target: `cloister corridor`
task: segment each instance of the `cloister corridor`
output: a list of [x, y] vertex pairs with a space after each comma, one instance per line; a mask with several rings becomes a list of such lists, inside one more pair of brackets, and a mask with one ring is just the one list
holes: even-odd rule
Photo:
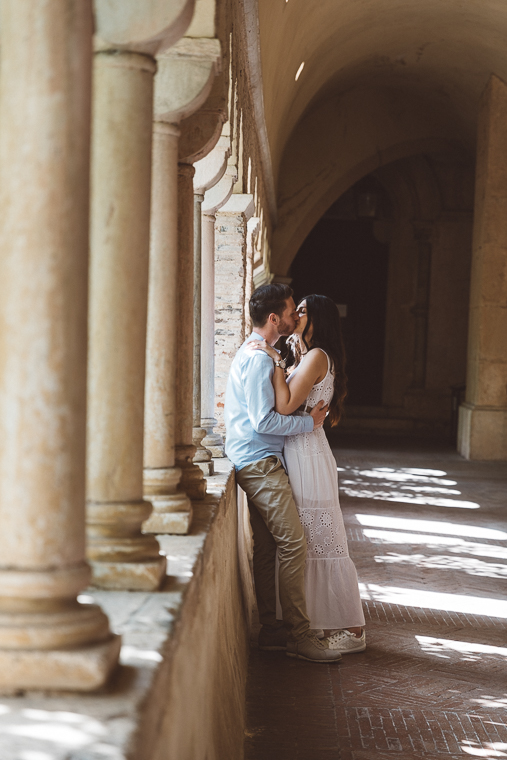
[[446, 760], [470, 757], [493, 759], [507, 757], [507, 692], [506, 661], [507, 603], [504, 592], [507, 573], [507, 519], [505, 513], [507, 471], [504, 463], [468, 462], [446, 445], [391, 438], [336, 435], [334, 451], [339, 469], [341, 504], [347, 526], [350, 551], [358, 569], [367, 623], [367, 648], [364, 653], [345, 655], [339, 664], [317, 665], [289, 659], [282, 653], [261, 652], [252, 645], [247, 693], [248, 706], [246, 760]]

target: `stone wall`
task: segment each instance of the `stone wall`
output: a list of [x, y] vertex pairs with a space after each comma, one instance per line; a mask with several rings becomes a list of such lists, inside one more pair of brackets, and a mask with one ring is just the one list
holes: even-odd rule
[[238, 524], [235, 480], [232, 475], [228, 481], [225, 496], [220, 503], [200, 558], [194, 567], [194, 578], [189, 588], [175, 634], [168, 647], [168, 668], [150, 697], [154, 710], [158, 710], [161, 720], [156, 733], [155, 746], [149, 760], [240, 760], [243, 756], [243, 736], [245, 721], [245, 688], [249, 649], [237, 551]]

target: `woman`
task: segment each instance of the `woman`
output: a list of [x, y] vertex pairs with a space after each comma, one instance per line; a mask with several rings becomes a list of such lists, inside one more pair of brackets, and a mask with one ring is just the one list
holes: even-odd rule
[[[284, 452], [289, 479], [306, 537], [308, 550], [305, 575], [307, 607], [312, 628], [329, 632], [329, 646], [344, 653], [363, 651], [365, 647], [364, 616], [361, 604], [355, 567], [349, 556], [343, 519], [339, 505], [338, 485], [336, 464], [323, 429], [286, 438]], [[264, 341], [254, 341], [252, 345], [268, 353], [276, 363], [273, 378], [276, 400], [275, 410], [282, 414], [306, 415], [321, 399], [329, 406], [329, 418], [332, 426], [337, 425], [341, 417], [346, 390], [345, 357], [338, 308], [331, 299], [320, 295], [309, 295], [298, 306], [299, 323], [288, 342], [292, 350], [294, 361], [287, 379], [277, 351]]]

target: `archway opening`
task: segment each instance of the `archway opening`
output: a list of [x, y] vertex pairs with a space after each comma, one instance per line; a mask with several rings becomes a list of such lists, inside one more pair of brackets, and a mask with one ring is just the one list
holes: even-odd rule
[[455, 426], [453, 403], [465, 380], [471, 250], [473, 191], [473, 162], [470, 157], [453, 153], [427, 153], [401, 159], [390, 163], [361, 179], [331, 205], [314, 227], [299, 250], [289, 271], [296, 297], [317, 291], [332, 298], [341, 308], [348, 359], [349, 395], [346, 402], [347, 414], [341, 426], [350, 430], [411, 435], [424, 435], [449, 439]]
[[296, 299], [310, 293], [320, 293], [332, 299], [339, 307], [347, 356], [348, 394], [347, 405], [382, 406], [383, 392], [386, 313], [389, 255], [389, 245], [378, 238], [376, 231], [376, 222], [391, 218], [391, 205], [387, 194], [378, 180], [371, 174], [358, 182], [331, 205], [307, 237], [294, 259], [290, 272]]

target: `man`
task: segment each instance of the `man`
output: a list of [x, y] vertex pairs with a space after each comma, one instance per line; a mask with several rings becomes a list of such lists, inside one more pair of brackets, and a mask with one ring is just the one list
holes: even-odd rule
[[[250, 340], [265, 340], [272, 346], [281, 337], [292, 333], [298, 321], [292, 289], [282, 284], [263, 285], [254, 292], [249, 304], [254, 330], [235, 356], [229, 375], [225, 399], [226, 453], [235, 466], [237, 481], [247, 495], [254, 540], [254, 578], [260, 622], [259, 647], [266, 650], [287, 649], [287, 655], [317, 662], [330, 662], [342, 659], [339, 651], [328, 649], [327, 640], [320, 641], [311, 630], [307, 613], [304, 588], [304, 575], [306, 555], [306, 541], [284, 466], [283, 449], [285, 436], [311, 431], [323, 424], [327, 408], [318, 404], [307, 417], [282, 416], [274, 411], [275, 397], [271, 380], [274, 369], [273, 360], [264, 352], [247, 348]], [[276, 621], [275, 561], [277, 548], [279, 561], [279, 593], [284, 625]]]

